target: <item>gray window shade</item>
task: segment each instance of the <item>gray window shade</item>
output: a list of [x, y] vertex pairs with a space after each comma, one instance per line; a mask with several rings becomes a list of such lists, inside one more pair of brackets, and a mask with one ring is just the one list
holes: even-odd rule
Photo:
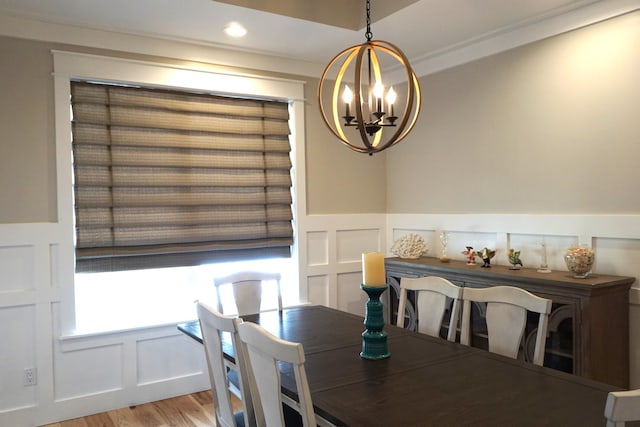
[[288, 104], [284, 102], [222, 97], [212, 95], [77, 82], [72, 82], [71, 88], [76, 227], [76, 272], [105, 271], [191, 265], [210, 262], [282, 256], [290, 256], [290, 246], [293, 242]]

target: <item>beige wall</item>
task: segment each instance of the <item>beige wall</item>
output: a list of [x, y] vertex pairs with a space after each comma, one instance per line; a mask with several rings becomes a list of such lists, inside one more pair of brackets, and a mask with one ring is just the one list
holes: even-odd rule
[[0, 37], [0, 120], [0, 198], [1, 202], [0, 215], [0, 223], [19, 223], [55, 221], [57, 213], [56, 206], [56, 184], [53, 101], [52, 58], [50, 53], [43, 44]]
[[[320, 120], [316, 99], [317, 79], [298, 76], [284, 76], [306, 81], [306, 175], [307, 205], [309, 214], [354, 213], [468, 213], [640, 213], [640, 192], [635, 191], [636, 159], [640, 157], [640, 80], [636, 76], [640, 74], [640, 11], [612, 20], [421, 78], [424, 97], [422, 114], [411, 136], [389, 151], [372, 156], [357, 154], [340, 144]], [[47, 222], [56, 220], [55, 160], [52, 100], [52, 48], [81, 51], [90, 49], [0, 37], [0, 130], [0, 223]]]
[[[0, 108], [0, 201], [0, 223], [56, 222], [57, 212], [53, 98], [52, 60], [51, 49], [97, 53], [105, 55], [137, 57], [134, 55], [4, 37], [0, 37]], [[299, 76], [278, 75], [282, 77], [305, 80], [306, 120], [308, 212], [316, 214], [385, 212], [384, 182], [385, 184], [384, 156], [369, 157], [353, 153], [340, 145], [321, 122], [316, 100], [317, 80]], [[142, 59], [175, 62], [165, 58], [146, 58]], [[251, 73], [273, 75], [249, 69]]]
[[412, 134], [387, 154], [387, 213], [603, 213], [640, 214], [637, 167], [640, 151], [640, 11], [591, 26], [424, 77], [421, 81], [424, 97], [422, 114]]

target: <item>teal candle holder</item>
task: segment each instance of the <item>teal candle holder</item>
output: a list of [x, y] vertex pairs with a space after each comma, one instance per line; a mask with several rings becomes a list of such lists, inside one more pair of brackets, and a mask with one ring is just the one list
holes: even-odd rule
[[368, 299], [366, 306], [365, 318], [364, 322], [366, 329], [362, 334], [362, 349], [360, 356], [364, 359], [377, 360], [389, 358], [390, 354], [387, 347], [387, 333], [383, 331], [384, 324], [383, 307], [380, 297], [384, 291], [388, 288], [388, 285], [380, 286], [367, 286], [363, 284], [360, 288], [368, 294]]

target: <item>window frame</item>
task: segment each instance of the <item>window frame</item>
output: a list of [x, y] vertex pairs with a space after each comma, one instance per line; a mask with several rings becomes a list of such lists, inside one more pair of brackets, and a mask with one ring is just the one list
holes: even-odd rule
[[[140, 85], [181, 90], [201, 91], [230, 96], [261, 97], [289, 102], [290, 108], [291, 147], [293, 186], [293, 213], [294, 243], [292, 247], [292, 263], [298, 267], [299, 251], [305, 245], [298, 240], [304, 235], [299, 232], [299, 219], [304, 216], [303, 210], [306, 205], [303, 178], [305, 174], [304, 153], [304, 81], [232, 72], [203, 64], [189, 66], [53, 50], [54, 78], [54, 99], [58, 205], [58, 222], [61, 227], [60, 246], [57, 252], [58, 277], [60, 292], [60, 331], [62, 335], [73, 335], [75, 330], [74, 267], [74, 220], [72, 183], [70, 81], [77, 79]], [[306, 301], [306, 289], [301, 284], [299, 271], [297, 271], [299, 300]]]

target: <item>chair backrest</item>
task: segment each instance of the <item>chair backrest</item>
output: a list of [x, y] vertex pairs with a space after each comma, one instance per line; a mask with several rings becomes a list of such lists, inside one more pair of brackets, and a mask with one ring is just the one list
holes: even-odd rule
[[407, 298], [407, 290], [415, 291], [415, 301], [418, 320], [418, 332], [432, 336], [439, 337], [449, 299], [452, 299], [451, 313], [447, 337], [449, 341], [455, 342], [457, 329], [460, 303], [462, 296], [462, 288], [441, 277], [429, 276], [416, 278], [402, 278], [400, 284], [400, 293], [398, 307], [397, 326], [404, 327], [405, 316], [404, 316]]
[[487, 303], [486, 318], [489, 346], [489, 351], [513, 358], [517, 357], [527, 321], [527, 311], [538, 313], [539, 317], [533, 363], [539, 366], [543, 365], [549, 314], [551, 309], [552, 301], [532, 294], [526, 290], [509, 286], [498, 286], [486, 288], [463, 288], [463, 306], [461, 336], [461, 344], [470, 345], [471, 325], [471, 302]]
[[220, 289], [224, 285], [231, 285], [233, 290], [234, 299], [238, 315], [243, 316], [243, 315], [259, 313], [261, 309], [263, 285], [267, 282], [274, 283], [276, 287], [277, 297], [277, 309], [282, 312], [281, 279], [281, 273], [249, 271], [243, 271], [222, 277], [214, 278], [214, 284], [216, 288], [217, 298], [217, 307], [219, 312], [224, 313]]
[[244, 322], [238, 326], [240, 340], [246, 347], [248, 374], [253, 376], [253, 399], [256, 408], [261, 408], [266, 425], [270, 427], [285, 425], [282, 403], [281, 384], [279, 361], [291, 364], [293, 369], [299, 399], [297, 408], [305, 427], [316, 426], [316, 421], [304, 365], [305, 358], [302, 344], [283, 340], [271, 334], [263, 328], [251, 322]]
[[609, 393], [607, 398], [604, 415], [607, 420], [607, 427], [624, 427], [626, 421], [640, 421], [640, 389], [635, 390], [612, 392]]
[[197, 311], [202, 333], [211, 384], [214, 398], [217, 424], [224, 427], [236, 427], [237, 425], [232, 407], [229, 386], [222, 345], [222, 333], [230, 334], [239, 371], [238, 375], [242, 397], [244, 426], [256, 426], [256, 421], [251, 394], [242, 345], [238, 335], [238, 326], [243, 323], [242, 318], [225, 316], [202, 302], [197, 302]]

